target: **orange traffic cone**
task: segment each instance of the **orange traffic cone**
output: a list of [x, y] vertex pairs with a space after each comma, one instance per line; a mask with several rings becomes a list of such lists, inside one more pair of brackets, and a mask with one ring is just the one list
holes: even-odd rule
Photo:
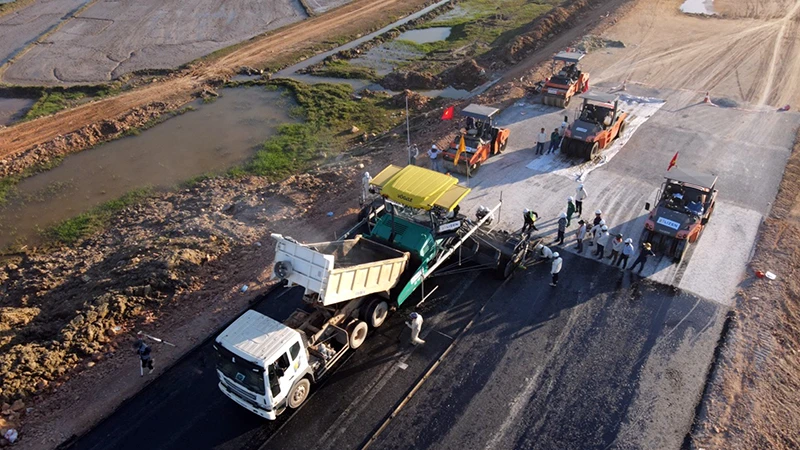
[[779, 109], [779, 111], [785, 112], [790, 110], [790, 105], [786, 104], [788, 105], [786, 105]]

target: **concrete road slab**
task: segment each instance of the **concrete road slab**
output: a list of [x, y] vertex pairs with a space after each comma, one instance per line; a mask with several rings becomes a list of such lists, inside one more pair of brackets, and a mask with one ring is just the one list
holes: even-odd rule
[[[718, 175], [719, 196], [717, 209], [701, 239], [691, 248], [689, 260], [679, 265], [666, 258], [651, 260], [643, 273], [654, 280], [681, 288], [728, 306], [744, 273], [760, 222], [776, 193], [794, 138], [794, 131], [800, 123], [800, 115], [761, 109], [724, 108], [705, 105], [690, 92], [631, 88], [628, 97], [663, 98], [667, 102], [644, 105], [635, 129], [613, 146], [613, 158], [592, 167], [584, 177], [577, 177], [584, 170], [577, 166], [569, 167], [569, 160], [560, 155], [534, 155], [536, 134], [542, 126], [547, 130], [557, 127], [565, 114], [573, 118], [578, 98], [567, 111], [526, 102], [519, 102], [501, 113], [498, 122], [511, 130], [508, 149], [501, 156], [491, 158], [471, 179], [459, 178], [474, 191], [462, 204], [464, 211], [471, 215], [479, 205], [494, 206], [502, 196], [503, 205], [497, 226], [507, 229], [519, 229], [522, 224], [521, 210], [528, 208], [538, 212], [540, 233], [550, 244], [555, 240], [557, 215], [566, 210], [567, 197], [574, 195], [581, 178], [590, 196], [584, 203], [584, 218], [592, 220], [594, 210], [601, 209], [612, 234], [619, 233], [638, 241], [648, 212], [644, 208], [646, 202], [654, 203], [668, 165], [675, 152], [679, 152], [678, 165]], [[578, 219], [574, 218], [567, 232], [566, 246], [558, 247], [561, 251], [575, 252], [574, 233]], [[591, 246], [582, 256], [591, 257]]]
[[4, 64], [27, 45], [37, 39], [48, 30], [57, 25], [63, 17], [76, 10], [89, 0], [58, 0], [40, 1], [8, 14], [0, 18], [0, 64]]

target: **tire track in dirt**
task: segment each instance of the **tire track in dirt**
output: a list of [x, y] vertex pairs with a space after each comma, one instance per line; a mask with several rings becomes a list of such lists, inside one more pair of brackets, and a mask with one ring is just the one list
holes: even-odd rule
[[786, 16], [779, 21], [780, 27], [777, 36], [775, 40], [771, 58], [769, 65], [765, 83], [761, 96], [757, 104], [762, 105], [766, 104], [775, 83], [776, 71], [783, 46], [784, 39], [787, 29], [793, 23], [793, 18], [800, 9], [800, 2], [796, 2], [792, 9], [788, 12]]
[[336, 35], [359, 32], [378, 24], [379, 18], [401, 13], [420, 7], [426, 2], [418, 0], [411, 1], [391, 0], [357, 0], [331, 12], [286, 27], [249, 43], [214, 62], [201, 62], [189, 69], [163, 81], [157, 82], [114, 97], [90, 103], [46, 117], [0, 130], [0, 158], [7, 158], [90, 124], [118, 117], [134, 108], [157, 102], [185, 103], [191, 100], [192, 96], [206, 85], [232, 74], [236, 67], [268, 62], [272, 58], [303, 48], [309, 48], [315, 43]]

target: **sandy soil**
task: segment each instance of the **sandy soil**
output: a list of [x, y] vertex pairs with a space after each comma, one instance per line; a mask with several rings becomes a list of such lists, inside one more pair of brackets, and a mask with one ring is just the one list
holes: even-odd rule
[[[283, 28], [267, 36], [248, 42], [225, 56], [211, 62], [202, 62], [193, 67], [159, 81], [112, 98], [105, 99], [33, 121], [20, 124], [0, 130], [0, 160], [9, 158], [13, 155], [44, 145], [57, 137], [68, 134], [84, 126], [97, 124], [103, 120], [119, 117], [134, 108], [158, 102], [188, 102], [192, 96], [207, 86], [231, 75], [240, 66], [265, 66], [281, 58], [299, 51], [308, 50], [334, 36], [357, 34], [385, 22], [387, 17], [403, 15], [419, 9], [427, 1], [421, 0], [408, 1], [394, 0], [357, 0], [328, 13]], [[87, 147], [75, 146], [71, 151], [77, 151]]]
[[750, 267], [752, 271], [773, 271], [779, 277], [774, 281], [752, 278], [745, 282], [737, 297], [737, 313], [732, 321], [727, 339], [721, 348], [719, 363], [707, 389], [707, 400], [703, 406], [693, 442], [693, 448], [766, 449], [800, 449], [800, 403], [797, 396], [800, 391], [800, 214], [800, 135], [798, 139], [786, 170], [780, 191], [770, 214], [761, 227], [760, 240]]
[[[61, 24], [59, 29], [45, 38], [43, 42], [17, 57], [3, 73], [2, 81], [14, 84], [48, 84], [93, 83], [107, 81], [136, 70], [173, 68], [217, 50], [237, 43], [257, 35], [303, 19], [307, 17], [298, 0], [276, 0], [268, 2], [239, 1], [222, 3], [210, 0], [194, 2], [150, 0], [137, 2], [97, 2]], [[50, 3], [38, 2], [26, 9], [47, 9]]]

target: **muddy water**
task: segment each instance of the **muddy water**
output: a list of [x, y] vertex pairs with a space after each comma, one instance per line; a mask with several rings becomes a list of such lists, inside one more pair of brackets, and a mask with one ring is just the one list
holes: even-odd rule
[[405, 40], [420, 44], [435, 42], [447, 39], [451, 33], [451, 27], [433, 27], [431, 28], [419, 29], [411, 30], [404, 32], [397, 37], [397, 40]]
[[259, 88], [239, 88], [222, 90], [222, 96], [211, 104], [195, 104], [196, 110], [171, 119], [138, 135], [120, 139], [68, 157], [56, 168], [22, 181], [18, 187], [19, 196], [0, 209], [0, 249], [16, 242], [36, 242], [39, 237], [37, 231], [86, 211], [102, 203], [119, 197], [127, 192], [141, 187], [167, 188], [201, 174], [223, 171], [246, 160], [253, 155], [259, 144], [272, 135], [280, 124], [292, 121], [288, 113], [292, 102], [278, 92], [272, 92]]
[[16, 98], [0, 98], [0, 126], [8, 125], [13, 122], [19, 119], [36, 101], [32, 99]]

